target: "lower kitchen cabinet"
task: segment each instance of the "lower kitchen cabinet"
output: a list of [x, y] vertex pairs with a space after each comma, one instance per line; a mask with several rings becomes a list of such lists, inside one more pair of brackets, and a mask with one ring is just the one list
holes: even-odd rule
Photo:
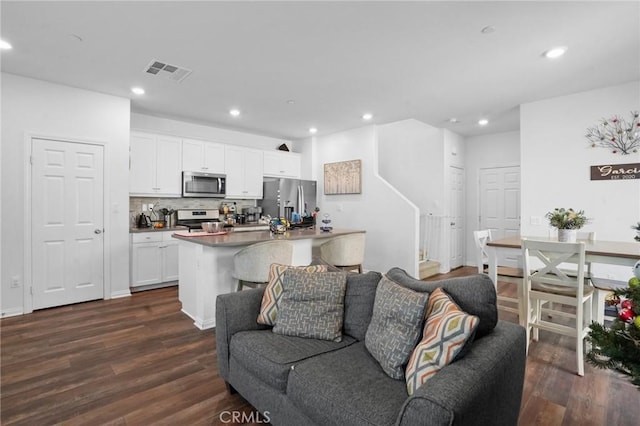
[[178, 280], [178, 241], [171, 237], [172, 231], [166, 232], [157, 232], [151, 232], [135, 233], [131, 234], [130, 254], [131, 264], [131, 282], [130, 286], [134, 289], [140, 287], [154, 285], [164, 283], [173, 282]]

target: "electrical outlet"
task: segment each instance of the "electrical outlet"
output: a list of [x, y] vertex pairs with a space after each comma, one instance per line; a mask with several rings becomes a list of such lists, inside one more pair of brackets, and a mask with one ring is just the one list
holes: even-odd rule
[[16, 288], [20, 287], [20, 277], [16, 275], [11, 277], [11, 288]]
[[142, 204], [142, 211], [144, 212], [148, 211], [148, 205], [146, 204]]

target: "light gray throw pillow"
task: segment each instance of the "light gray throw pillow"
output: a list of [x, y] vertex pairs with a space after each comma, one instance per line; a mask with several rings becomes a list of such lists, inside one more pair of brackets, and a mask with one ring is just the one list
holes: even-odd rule
[[407, 363], [412, 352], [420, 338], [422, 325], [425, 319], [425, 312], [429, 294], [414, 291], [399, 285], [383, 276], [378, 285], [373, 308], [373, 315], [365, 337], [365, 345], [369, 352], [378, 362], [386, 374], [395, 379], [404, 379], [404, 367]]
[[300, 337], [313, 338], [338, 342], [342, 341], [342, 331], [344, 316], [344, 303], [347, 273], [343, 272], [330, 272], [310, 274], [306, 272], [293, 269], [289, 269], [284, 273], [283, 284], [283, 292], [279, 303], [278, 314], [278, 319], [273, 329], [273, 333]]

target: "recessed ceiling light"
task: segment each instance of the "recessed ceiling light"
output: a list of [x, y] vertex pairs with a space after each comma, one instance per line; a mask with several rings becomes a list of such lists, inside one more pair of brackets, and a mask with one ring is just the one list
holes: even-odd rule
[[287, 100], [286, 103], [290, 105], [295, 104], [295, 100], [291, 99]]
[[488, 124], [490, 122], [486, 119], [480, 119], [478, 122], [478, 123], [480, 126], [484, 126]]
[[372, 119], [372, 117], [373, 117], [371, 113], [366, 113], [362, 115], [362, 119], [367, 121]]
[[12, 49], [12, 45], [9, 43], [3, 40], [0, 40], [0, 49], [5, 50], [7, 50]]
[[312, 128], [309, 128], [309, 133], [313, 134], [317, 133], [318, 129], [314, 127], [310, 127]]
[[558, 58], [565, 54], [568, 48], [564, 47], [560, 46], [561, 47], [555, 47], [543, 52], [543, 56], [546, 58], [553, 59]]
[[455, 124], [460, 122], [457, 118], [453, 117], [452, 117], [447, 120], [450, 124], [451, 123]]
[[481, 33], [484, 34], [489, 34], [495, 32], [496, 30], [495, 26], [491, 25], [490, 25], [481, 29]]
[[236, 109], [231, 109], [229, 112], [230, 115], [234, 117], [236, 117], [240, 115], [240, 110]]
[[145, 90], [143, 88], [139, 87], [135, 87], [131, 88], [131, 90], [134, 94], [138, 95], [142, 95], [145, 94]]

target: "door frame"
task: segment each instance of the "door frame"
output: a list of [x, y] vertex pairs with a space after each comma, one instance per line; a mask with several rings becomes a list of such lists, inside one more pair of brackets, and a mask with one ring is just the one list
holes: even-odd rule
[[[25, 132], [24, 139], [24, 212], [26, 219], [24, 225], [24, 238], [23, 243], [24, 247], [23, 314], [33, 313], [32, 278], [32, 251], [31, 247], [32, 227], [32, 183], [31, 179], [32, 169], [31, 158], [34, 139], [42, 139], [68, 143], [91, 145], [97, 145], [103, 147], [103, 214], [109, 211], [110, 201], [109, 156], [109, 142], [101, 140], [93, 140], [85, 138], [47, 134], [36, 132]], [[103, 299], [107, 299], [111, 293], [110, 260], [110, 223], [106, 214], [103, 223], [103, 275], [104, 279], [103, 286]]]
[[465, 235], [467, 226], [466, 221], [467, 202], [466, 201], [466, 168], [462, 165], [458, 165], [450, 164], [447, 171], [447, 192], [448, 204], [447, 208], [448, 212], [447, 218], [450, 225], [446, 225], [448, 233], [447, 240], [448, 242], [446, 258], [446, 271], [452, 271], [451, 256], [451, 247], [453, 243], [451, 228], [450, 224], [453, 219], [451, 209], [451, 196], [452, 192], [451, 179], [451, 173], [454, 168], [462, 174], [462, 202], [460, 207], [463, 212], [458, 212], [463, 218], [462, 223], [463, 231], [459, 249], [462, 257], [460, 265], [455, 268], [465, 266], [466, 252], [466, 242]]

